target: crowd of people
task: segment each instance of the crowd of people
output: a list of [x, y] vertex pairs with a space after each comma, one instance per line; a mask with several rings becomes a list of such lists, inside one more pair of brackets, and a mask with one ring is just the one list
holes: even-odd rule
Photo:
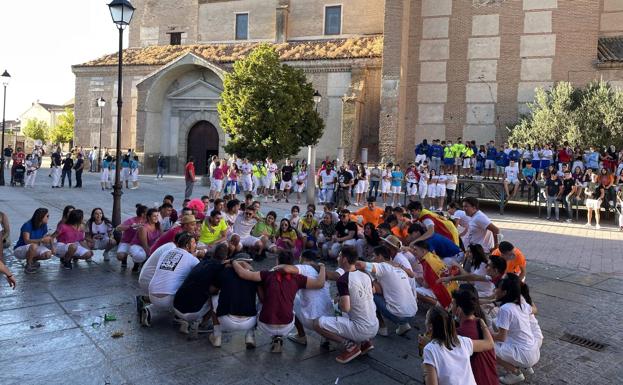
[[[222, 333], [244, 332], [246, 348], [254, 349], [256, 329], [272, 337], [270, 351], [280, 353], [286, 340], [305, 346], [310, 330], [320, 335], [323, 349], [335, 344], [344, 348], [335, 359], [344, 364], [374, 349], [374, 337], [390, 335], [390, 325], [398, 336], [410, 332], [419, 308], [426, 308], [425, 332], [420, 338], [426, 384], [510, 384], [522, 382], [538, 361], [542, 335], [535, 317], [536, 311], [526, 284], [526, 259], [519, 249], [501, 238], [500, 231], [479, 208], [479, 201], [473, 197], [450, 203], [447, 213], [434, 213], [415, 200], [404, 206], [377, 207], [374, 196], [366, 197], [364, 206], [352, 211], [338, 198], [338, 205], [328, 199], [319, 211], [315, 205], [292, 205], [289, 215], [279, 218], [275, 211], [262, 211], [262, 202], [253, 195], [253, 185], [243, 178], [244, 201], [238, 200], [237, 190], [211, 191], [209, 195], [183, 201], [179, 212], [174, 207], [174, 198], [168, 194], [156, 208], [138, 204], [135, 215], [114, 228], [100, 207], [93, 209], [88, 219], [80, 209], [67, 205], [57, 226], [50, 231], [48, 209], [39, 207], [21, 228], [13, 256], [25, 262], [25, 273], [36, 273], [42, 262], [58, 256], [62, 268], [71, 269], [79, 260], [91, 261], [97, 249], [103, 251], [103, 260], [116, 259], [124, 269], [132, 262], [132, 272], [137, 275], [140, 289], [136, 294], [136, 311], [142, 325], [149, 328], [159, 318], [169, 316], [179, 324], [180, 332], [193, 336], [208, 331], [210, 343], [217, 348], [223, 345]], [[259, 187], [256, 193], [279, 199], [289, 199], [283, 179], [278, 193], [272, 185]], [[2, 264], [0, 270], [14, 286], [13, 274]], [[268, 269], [256, 270], [257, 263], [267, 259]], [[331, 297], [332, 281], [338, 294]]]

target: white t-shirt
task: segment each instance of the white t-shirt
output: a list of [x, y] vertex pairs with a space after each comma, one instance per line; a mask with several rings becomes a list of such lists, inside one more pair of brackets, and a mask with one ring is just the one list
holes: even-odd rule
[[[329, 316], [333, 315], [333, 307], [330, 292], [329, 282], [325, 282], [324, 288], [318, 290], [314, 289], [302, 289], [298, 291], [296, 301], [300, 307], [295, 305], [297, 315], [308, 320], [313, 320], [323, 316]], [[300, 264], [302, 265], [295, 265], [298, 269], [300, 274], [312, 279], [316, 279], [319, 275], [315, 268], [309, 265]]]
[[446, 188], [450, 190], [456, 190], [456, 188], [458, 180], [457, 176], [453, 174], [447, 176], [447, 186]]
[[159, 259], [154, 275], [149, 285], [149, 294], [163, 294], [174, 295], [177, 291], [194, 266], [198, 264], [199, 260], [187, 251], [177, 247], [170, 250]]
[[139, 277], [139, 283], [140, 287], [146, 291], [148, 291], [149, 285], [154, 275], [157, 266], [161, 256], [165, 254], [172, 249], [175, 248], [175, 243], [170, 242], [161, 246], [154, 251], [149, 257], [146, 261], [141, 269]]
[[483, 248], [486, 253], [490, 252], [494, 245], [493, 235], [487, 228], [491, 222], [491, 221], [482, 211], [478, 210], [471, 218], [469, 224], [469, 228], [467, 236], [468, 240], [468, 244], [480, 244]]
[[531, 307], [525, 302], [520, 306], [513, 303], [506, 303], [500, 307], [495, 323], [497, 327], [507, 330], [507, 336], [503, 344], [508, 344], [519, 351], [528, 352], [532, 351], [535, 344], [535, 341], [530, 321], [530, 315], [533, 313]]
[[327, 170], [323, 170], [321, 174], [322, 188], [333, 188], [335, 185], [335, 181], [337, 177], [337, 173], [333, 170], [332, 169], [328, 175], [326, 171]]
[[370, 276], [363, 272], [359, 271], [355, 271], [342, 274], [336, 283], [339, 295], [348, 295], [350, 298], [350, 310], [348, 314], [349, 319], [353, 322], [355, 330], [359, 330], [363, 333], [368, 333], [372, 330], [378, 330], [378, 320], [376, 316], [376, 307], [373, 299], [372, 286], [372, 282]]
[[390, 169], [388, 172], [387, 168], [386, 170], [383, 170], [382, 175], [382, 181], [386, 183], [390, 183], [392, 178], [392, 173]]
[[406, 273], [400, 268], [385, 262], [381, 263], [374, 263], [375, 271], [375, 276], [383, 290], [383, 296], [385, 300], [387, 308], [391, 313], [399, 317], [413, 317], [417, 312], [417, 303], [413, 293], [412, 286]]
[[437, 374], [439, 385], [476, 385], [476, 383], [471, 368], [470, 357], [473, 353], [473, 344], [471, 339], [467, 337], [458, 336], [460, 346], [455, 346], [452, 350], [448, 350], [445, 346], [441, 345], [435, 341], [429, 343], [424, 347], [423, 356], [423, 363], [435, 367]]
[[553, 151], [550, 149], [543, 149], [541, 153], [541, 159], [544, 160], [552, 160], [553, 158]]
[[[394, 256], [393, 261], [406, 269], [411, 269], [415, 274], [415, 270], [419, 265], [414, 255], [409, 252], [399, 252]], [[415, 278], [408, 277], [409, 283], [412, 290], [415, 294], [415, 289], [417, 288], [417, 284]], [[417, 300], [416, 302], [416, 308], [417, 306]]]
[[518, 167], [517, 165], [513, 166], [506, 166], [505, 169], [506, 177], [509, 179], [515, 179], [515, 181], [518, 177], [519, 172]]
[[249, 163], [243, 163], [241, 166], [241, 170], [243, 175], [251, 175], [252, 171], [252, 165]]
[[267, 177], [272, 179], [273, 178], [274, 178], [276, 171], [277, 173], [278, 167], [275, 163], [270, 163], [272, 164], [267, 165]]
[[[488, 297], [492, 296], [495, 290], [495, 286], [490, 280], [486, 282], [482, 281], [473, 281], [474, 286], [478, 292], [479, 298]], [[480, 266], [473, 268], [471, 273], [476, 275], [483, 276], [487, 276], [486, 269], [486, 263], [481, 263]]]
[[468, 229], [471, 218], [462, 210], [456, 210], [454, 214], [450, 217], [453, 219], [457, 219], [457, 224], [463, 228], [464, 229]]
[[244, 215], [244, 212], [241, 212], [236, 219], [233, 226], [233, 232], [237, 234], [242, 238], [249, 237], [253, 228], [257, 222], [257, 220], [253, 218], [254, 219], [247, 220]]
[[448, 180], [448, 176], [447, 176], [444, 174], [443, 174], [438, 177], [438, 184], [446, 184], [446, 183]]

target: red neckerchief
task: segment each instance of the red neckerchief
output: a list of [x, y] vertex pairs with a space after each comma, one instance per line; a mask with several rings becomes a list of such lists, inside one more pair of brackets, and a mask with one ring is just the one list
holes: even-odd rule
[[287, 273], [285, 273], [282, 271], [276, 271], [276, 278], [279, 283], [281, 283], [284, 276], [285, 276], [286, 280], [289, 281], [293, 278], [292, 277], [291, 274]]

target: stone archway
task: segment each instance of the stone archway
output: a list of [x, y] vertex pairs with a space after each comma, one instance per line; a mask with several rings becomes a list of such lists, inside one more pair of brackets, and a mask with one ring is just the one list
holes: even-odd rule
[[[179, 125], [178, 146], [178, 162], [183, 166], [184, 162], [190, 155], [188, 139], [190, 138], [191, 131], [198, 123], [203, 121], [208, 123], [215, 129], [218, 143], [209, 145], [216, 148], [218, 152], [214, 154], [220, 157], [226, 156], [225, 155], [223, 148], [227, 142], [228, 135], [220, 128], [218, 113], [215, 111], [198, 111], [185, 118]], [[196, 165], [197, 174], [199, 174], [199, 169]]]
[[219, 155], [219, 137], [218, 132], [214, 126], [208, 121], [203, 120], [194, 124], [189, 131], [187, 141], [187, 152], [188, 158], [193, 157], [197, 175], [207, 175], [209, 171], [210, 158], [214, 155]]

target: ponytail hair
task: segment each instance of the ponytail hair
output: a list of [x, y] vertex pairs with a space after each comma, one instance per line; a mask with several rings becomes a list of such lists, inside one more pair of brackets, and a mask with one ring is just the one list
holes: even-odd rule
[[454, 321], [448, 312], [440, 306], [436, 305], [429, 310], [427, 318], [432, 330], [432, 334], [431, 338], [441, 345], [445, 346], [449, 351], [460, 344], [457, 334]]

